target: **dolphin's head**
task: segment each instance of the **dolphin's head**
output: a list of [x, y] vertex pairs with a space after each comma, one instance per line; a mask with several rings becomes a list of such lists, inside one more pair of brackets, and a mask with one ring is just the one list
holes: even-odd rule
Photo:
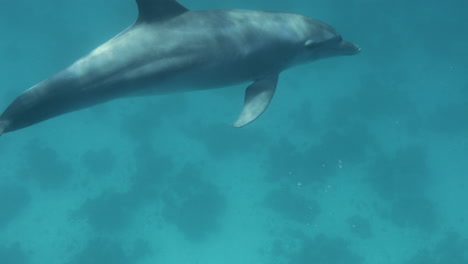
[[320, 21], [305, 17], [304, 18], [300, 43], [302, 51], [300, 56], [302, 61], [307, 62], [324, 58], [339, 56], [352, 55], [356, 54], [360, 52], [360, 48], [356, 45], [350, 42], [343, 40], [340, 34], [333, 28], [327, 24]]

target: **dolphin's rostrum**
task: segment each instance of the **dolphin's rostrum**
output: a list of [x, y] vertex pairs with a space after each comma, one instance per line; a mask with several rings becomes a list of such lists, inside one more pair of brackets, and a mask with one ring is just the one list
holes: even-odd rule
[[342, 39], [340, 35], [331, 27], [324, 23], [298, 14], [247, 10], [212, 10], [190, 11], [174, 0], [137, 0], [139, 16], [134, 24], [64, 70], [27, 90], [14, 100], [0, 117], [0, 134], [20, 129], [66, 113], [125, 96], [171, 93], [216, 88], [248, 82], [253, 83], [246, 89], [244, 106], [234, 126], [242, 127], [259, 117], [266, 109], [274, 94], [280, 72], [295, 65], [301, 64], [327, 57], [356, 54], [360, 51], [359, 47]]

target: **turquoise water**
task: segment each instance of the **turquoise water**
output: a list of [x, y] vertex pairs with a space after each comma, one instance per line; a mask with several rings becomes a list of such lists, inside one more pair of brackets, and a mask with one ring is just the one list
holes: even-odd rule
[[[249, 126], [238, 130], [231, 127], [242, 106], [244, 86], [184, 94], [120, 100], [67, 115], [0, 137], [0, 264], [157, 263], [229, 264], [234, 263], [303, 264], [468, 264], [468, 164], [468, 124], [466, 117], [468, 110], [468, 23], [468, 0], [441, 1], [325, 0], [265, 1], [206, 1], [180, 1], [192, 9], [237, 8], [297, 12], [332, 24], [346, 39], [361, 45], [362, 53], [356, 56], [328, 59], [290, 70], [281, 75], [275, 98], [266, 113]], [[68, 65], [132, 23], [136, 16], [136, 4], [131, 0], [31, 1], [33, 0], [2, 1], [0, 12], [0, 108], [5, 107], [21, 92]]]

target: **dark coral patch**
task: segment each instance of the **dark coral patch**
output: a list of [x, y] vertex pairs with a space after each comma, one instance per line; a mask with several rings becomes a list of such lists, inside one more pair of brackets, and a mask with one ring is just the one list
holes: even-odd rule
[[26, 179], [30, 179], [38, 182], [41, 188], [46, 190], [59, 188], [64, 186], [70, 178], [73, 173], [73, 170], [71, 165], [63, 160], [56, 151], [48, 147], [41, 146], [36, 142], [30, 143], [25, 151], [25, 155], [24, 160], [26, 165], [19, 171], [19, 176]]
[[284, 237], [279, 239], [274, 242], [271, 253], [273, 258], [276, 260], [282, 260], [278, 263], [299, 264], [322, 263], [333, 264], [360, 264], [365, 263], [364, 258], [352, 250], [349, 242], [341, 238], [327, 236], [322, 234], [318, 235], [314, 238], [311, 238], [300, 232], [296, 232], [290, 237], [290, 233]]
[[300, 250], [292, 256], [289, 263], [294, 264], [326, 263], [329, 264], [359, 264], [364, 263], [363, 258], [349, 248], [349, 243], [341, 238], [333, 238], [323, 235], [319, 235], [313, 239], [305, 239], [300, 247]]
[[131, 180], [131, 192], [135, 198], [139, 200], [143, 203], [151, 203], [155, 201], [155, 199], [160, 199], [160, 194], [166, 183], [168, 176], [174, 171], [174, 163], [171, 158], [159, 154], [150, 146], [142, 144], [136, 148], [134, 156], [136, 161], [136, 171]]
[[82, 250], [72, 257], [68, 264], [80, 264], [84, 263], [91, 264], [101, 264], [106, 263], [119, 264], [138, 263], [147, 256], [150, 252], [149, 247], [147, 243], [143, 241], [139, 241], [135, 243], [135, 247], [129, 252], [123, 248], [119, 243], [105, 239], [95, 239], [88, 242], [88, 243]]
[[213, 184], [203, 179], [200, 175], [200, 170], [192, 166], [186, 166], [182, 173], [175, 178], [169, 185], [169, 189], [165, 194], [163, 199], [164, 205], [162, 215], [165, 220], [177, 226], [179, 230], [183, 232], [186, 237], [191, 240], [196, 241], [202, 240], [218, 230], [220, 223], [220, 219], [226, 208], [226, 201], [220, 190]]
[[109, 148], [98, 150], [90, 150], [83, 154], [81, 159], [84, 166], [91, 174], [99, 176], [111, 173], [113, 169], [116, 164], [116, 160], [114, 155]]
[[430, 169], [427, 160], [424, 148], [417, 146], [409, 146], [399, 150], [393, 155], [386, 155], [382, 153], [376, 158], [371, 166], [370, 173], [369, 182], [371, 186], [381, 198], [390, 204], [388, 209], [383, 209], [383, 215], [400, 227], [409, 227], [421, 229], [427, 231], [432, 230], [437, 227], [438, 216], [433, 202], [429, 199], [426, 194], [431, 183], [430, 176]]
[[463, 238], [460, 234], [453, 232], [448, 232], [444, 238], [431, 249], [427, 248], [423, 249], [410, 259], [406, 264], [455, 264], [468, 263], [468, 238]]
[[16, 185], [2, 184], [4, 185], [0, 185], [0, 228], [4, 227], [18, 217], [22, 211], [26, 208], [30, 201], [30, 195], [26, 188]]
[[75, 212], [74, 216], [79, 218], [86, 219], [89, 224], [98, 232], [118, 232], [128, 227], [136, 212], [136, 201], [127, 193], [107, 192], [93, 199], [86, 201], [77, 212]]

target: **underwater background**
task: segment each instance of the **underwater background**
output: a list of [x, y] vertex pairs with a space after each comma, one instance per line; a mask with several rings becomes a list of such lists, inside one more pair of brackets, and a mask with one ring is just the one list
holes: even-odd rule
[[[268, 110], [257, 121], [240, 130], [230, 127], [242, 108], [245, 86], [166, 96], [124, 99], [76, 112], [0, 137], [0, 264], [152, 263], [235, 264], [244, 263], [299, 264], [468, 264], [468, 47], [468, 0], [412, 0], [293, 0], [287, 1], [243, 0], [179, 1], [190, 9], [236, 8], [296, 12], [321, 20], [335, 27], [345, 39], [361, 45], [362, 52], [356, 56], [327, 59], [289, 70], [281, 74], [276, 94]], [[67, 66], [134, 22], [138, 12], [134, 0], [43, 0], [2, 1], [0, 8], [0, 101], [1, 111], [21, 92]]]

